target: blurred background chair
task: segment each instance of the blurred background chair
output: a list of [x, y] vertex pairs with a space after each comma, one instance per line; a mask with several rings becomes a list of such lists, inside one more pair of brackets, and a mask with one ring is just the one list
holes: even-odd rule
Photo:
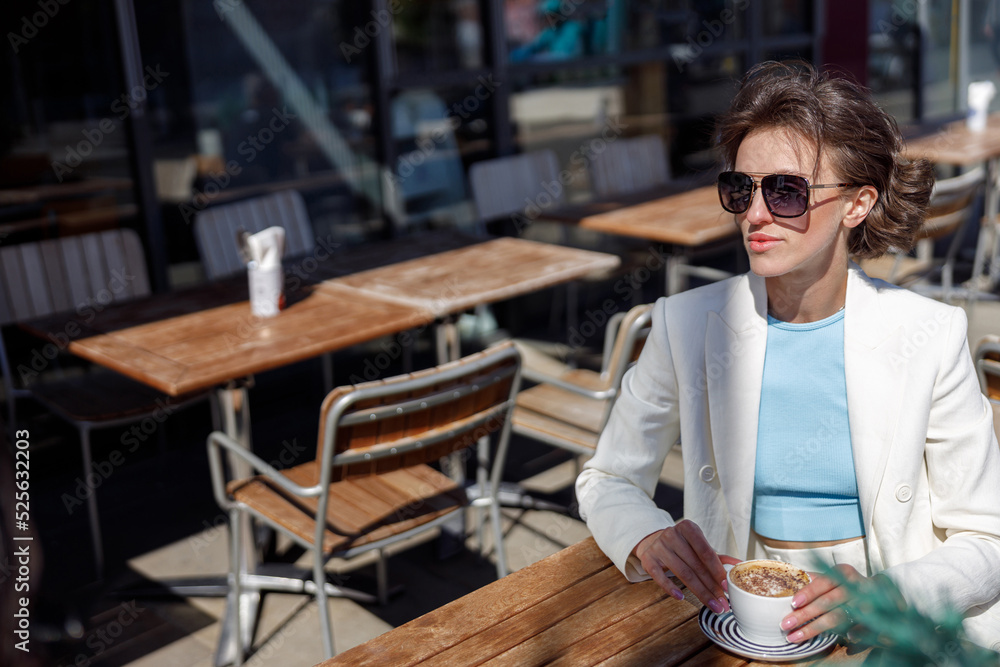
[[657, 186], [664, 185], [671, 180], [671, 172], [664, 143], [660, 135], [643, 135], [630, 138], [621, 138], [608, 142], [604, 151], [595, 155], [588, 165], [589, 174], [593, 191], [596, 197], [600, 198], [652, 189]]
[[650, 330], [652, 304], [642, 304], [612, 317], [607, 325], [600, 371], [571, 367], [529, 345], [517, 344], [522, 356], [522, 377], [537, 384], [518, 393], [512, 420], [514, 433], [578, 455], [592, 455], [619, 391], [624, 373], [638, 357]]
[[[510, 428], [509, 416], [519, 384], [520, 359], [513, 343], [507, 342], [456, 361], [408, 375], [335, 389], [324, 399], [320, 414], [321, 431], [315, 460], [280, 472], [224, 434], [216, 431], [209, 437], [208, 448], [215, 497], [222, 508], [229, 512], [231, 530], [230, 585], [237, 600], [241, 583], [239, 565], [242, 561], [239, 513], [245, 513], [283, 533], [312, 553], [313, 583], [326, 582], [324, 563], [333, 556], [348, 558], [370, 551], [377, 551], [378, 597], [383, 603], [387, 597], [386, 548], [442, 524], [470, 503], [461, 484], [427, 465], [453, 453], [477, 448], [477, 480], [488, 492], [472, 502], [478, 508], [488, 507], [492, 525], [498, 578], [507, 574], [497, 490], [505, 460]], [[328, 585], [315, 585], [325, 652], [330, 658], [334, 651], [327, 596], [347, 593]], [[223, 469], [223, 453], [236, 463], [252, 466], [257, 474], [245, 479], [229, 479]], [[496, 453], [491, 466], [487, 439], [496, 436]], [[240, 637], [242, 622], [237, 612], [234, 636]], [[485, 545], [480, 533], [479, 546]]]
[[245, 271], [245, 262], [241, 259], [236, 239], [237, 231], [242, 229], [251, 234], [272, 226], [279, 226], [285, 229], [285, 257], [292, 258], [308, 255], [315, 250], [315, 237], [305, 204], [300, 193], [295, 190], [283, 190], [278, 192], [230, 204], [215, 206], [198, 212], [194, 221], [194, 234], [206, 278], [212, 281]]
[[[48, 347], [64, 350], [69, 341], [68, 332], [58, 332], [52, 341], [25, 341], [31, 348], [30, 359], [10, 358], [3, 334], [4, 326], [65, 312], [68, 328], [74, 315], [100, 310], [111, 304], [145, 296], [150, 293], [147, 268], [140, 239], [133, 229], [117, 229], [103, 232], [0, 247], [0, 359], [10, 428], [17, 428], [16, 403], [18, 399], [31, 398], [76, 428], [79, 434], [83, 461], [83, 480], [87, 480], [94, 468], [91, 447], [91, 430], [125, 425], [156, 415], [159, 422], [173, 411], [210, 397], [210, 392], [200, 392], [176, 398], [165, 395], [115, 372], [97, 368], [75, 369], [75, 373], [59, 373], [60, 363], [55, 353], [49, 354]], [[89, 488], [86, 501], [97, 577], [103, 576], [104, 552], [95, 488]], [[49, 360], [43, 369], [37, 369], [37, 357]]]
[[974, 364], [983, 393], [989, 400], [993, 410], [994, 429], [1000, 441], [1000, 335], [991, 334], [979, 340], [973, 353]]
[[526, 224], [537, 215], [532, 211], [551, 209], [561, 206], [565, 201], [565, 188], [559, 179], [559, 163], [553, 150], [540, 150], [531, 152], [479, 161], [469, 167], [469, 183], [480, 225], [479, 231], [484, 234], [488, 227], [505, 219], [513, 222], [515, 234], [520, 234]]
[[[272, 226], [281, 226], [285, 231], [285, 244], [284, 257], [292, 260], [312, 254], [315, 249], [315, 236], [302, 195], [297, 190], [283, 190], [278, 192], [234, 203], [217, 206], [200, 211], [194, 218], [194, 232], [203, 270], [207, 279], [213, 281], [229, 277], [246, 271], [245, 261], [241, 258], [237, 236], [240, 229], [252, 234]], [[324, 391], [328, 391], [333, 388], [333, 354], [324, 354], [321, 358]]]
[[[918, 233], [913, 253], [896, 249], [879, 258], [861, 261], [860, 265], [870, 276], [880, 278], [894, 284], [903, 285], [917, 292], [950, 302], [954, 291], [953, 275], [958, 251], [964, 236], [963, 232], [968, 221], [974, 214], [979, 193], [985, 179], [985, 171], [981, 166], [960, 175], [936, 181], [932, 192], [928, 216]], [[949, 242], [943, 255], [936, 255], [935, 248], [937, 243], [945, 240]], [[928, 282], [936, 272], [939, 277], [936, 285]]]

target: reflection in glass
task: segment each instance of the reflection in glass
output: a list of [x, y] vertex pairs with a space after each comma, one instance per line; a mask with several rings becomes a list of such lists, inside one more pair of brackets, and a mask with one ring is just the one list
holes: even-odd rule
[[136, 225], [138, 208], [135, 204], [128, 121], [140, 103], [146, 103], [153, 116], [163, 107], [161, 72], [148, 76], [146, 85], [127, 90], [120, 74], [117, 30], [110, 2], [56, 4], [57, 20], [42, 12], [38, 3], [27, 0], [6, 0], [0, 7], [0, 20], [7, 26], [4, 50], [0, 62], [0, 170], [0, 188], [8, 190], [8, 199], [0, 204], [0, 243], [7, 244]]
[[454, 0], [450, 2], [413, 2], [393, 3], [393, 36], [396, 54], [396, 64], [400, 74], [419, 72], [477, 68], [483, 65], [483, 40], [478, 0]]
[[675, 59], [688, 60], [695, 58], [707, 47], [719, 41], [725, 42], [740, 39], [745, 35], [746, 13], [750, 0], [715, 0], [695, 3], [689, 0], [636, 0], [628, 4], [628, 27], [625, 39], [626, 47], [632, 50], [658, 47], [667, 44], [673, 45]]
[[[928, 0], [915, 6], [909, 15], [915, 14], [917, 24], [922, 26], [918, 46], [912, 51], [915, 57], [919, 54], [921, 60], [924, 116], [930, 118], [946, 116], [965, 108], [966, 92], [957, 90], [958, 82], [955, 78], [957, 68], [956, 55], [959, 49], [957, 32], [953, 35], [953, 13], [951, 0]], [[981, 20], [972, 19], [972, 24], [981, 24]], [[902, 3], [903, 11], [907, 11], [908, 3]]]
[[626, 2], [622, 0], [504, 0], [504, 20], [510, 63], [532, 61], [555, 61], [618, 52], [622, 20]]
[[488, 100], [492, 92], [489, 81], [484, 79], [470, 88], [412, 89], [400, 92], [391, 102], [392, 130], [396, 160], [388, 196], [394, 199], [404, 212], [408, 224], [435, 223], [445, 221], [458, 226], [472, 223], [472, 211], [468, 204], [465, 183], [465, 174], [470, 163], [488, 156], [491, 147], [492, 121]]
[[670, 169], [675, 177], [691, 176], [712, 167], [711, 137], [713, 118], [728, 107], [735, 89], [734, 81], [744, 72], [744, 58], [734, 54], [702, 56], [681, 72], [667, 61], [651, 61], [629, 66], [595, 69], [575, 77], [549, 75], [532, 77], [511, 92], [511, 116], [519, 153], [548, 148], [555, 152], [563, 169], [568, 169], [573, 175], [568, 181], [568, 199], [590, 197], [586, 168], [593, 154], [604, 142], [618, 138], [654, 134], [663, 138], [670, 158]]
[[761, 7], [763, 35], [768, 36], [787, 35], [807, 33], [811, 32], [813, 20], [813, 3], [809, 0], [764, 0]]

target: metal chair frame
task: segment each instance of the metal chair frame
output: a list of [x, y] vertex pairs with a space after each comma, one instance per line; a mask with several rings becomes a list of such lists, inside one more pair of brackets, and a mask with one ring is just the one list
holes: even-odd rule
[[[317, 597], [325, 654], [333, 657], [333, 631], [326, 601], [330, 595], [351, 595], [351, 591], [318, 583], [326, 581], [324, 566], [334, 556], [349, 558], [374, 550], [379, 554], [377, 570], [379, 600], [385, 602], [387, 587], [384, 548], [434, 528], [452, 519], [458, 508], [400, 533], [350, 548], [325, 552], [324, 540], [328, 527], [326, 521], [315, 521], [315, 531], [310, 541], [296, 534], [286, 526], [232, 497], [228, 491], [221, 453], [225, 452], [233, 463], [247, 465], [294, 497], [319, 499], [314, 517], [327, 517], [335, 471], [358, 466], [370, 467], [372, 476], [378, 462], [406, 456], [414, 457], [400, 468], [422, 463], [435, 445], [462, 437], [461, 443], [447, 443], [454, 452], [467, 450], [476, 442], [479, 481], [488, 485], [488, 493], [471, 501], [470, 506], [489, 510], [496, 548], [496, 565], [498, 578], [507, 575], [499, 501], [497, 495], [508, 446], [511, 425], [509, 417], [520, 384], [520, 356], [510, 341], [457, 361], [406, 376], [335, 389], [324, 402], [325, 413], [321, 425], [318, 482], [310, 486], [299, 485], [222, 432], [213, 432], [208, 439], [208, 453], [215, 497], [220, 506], [230, 514], [231, 533], [229, 581], [238, 600], [241, 581], [238, 567], [243, 541], [239, 533], [241, 511], [279, 531], [312, 553], [312, 585], [304, 589]], [[505, 397], [473, 414], [427, 430], [355, 450], [338, 448], [341, 428], [361, 425], [374, 426], [386, 420], [409, 416], [469, 400], [475, 394], [500, 383], [511, 383]], [[490, 466], [489, 434], [498, 434], [496, 454]], [[234, 636], [242, 637], [240, 615], [236, 604]], [[444, 388], [425, 396], [420, 393], [444, 384]], [[484, 544], [481, 530], [478, 538], [481, 549]]]

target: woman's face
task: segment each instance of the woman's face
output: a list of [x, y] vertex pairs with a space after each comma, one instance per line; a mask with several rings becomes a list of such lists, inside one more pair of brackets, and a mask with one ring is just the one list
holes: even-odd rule
[[735, 215], [749, 256], [751, 270], [756, 274], [768, 278], [790, 279], [801, 284], [817, 283], [824, 278], [846, 272], [848, 259], [847, 240], [850, 229], [864, 220], [848, 215], [854, 205], [851, 197], [843, 197], [844, 190], [840, 188], [810, 190], [807, 211], [797, 218], [774, 217], [768, 209], [759, 186], [761, 175], [790, 174], [805, 177], [811, 185], [839, 183], [844, 179], [832, 172], [829, 160], [822, 155], [816, 173], [816, 149], [814, 144], [796, 133], [781, 129], [761, 129], [746, 135], [738, 150], [734, 170], [751, 174], [759, 184], [747, 211]]

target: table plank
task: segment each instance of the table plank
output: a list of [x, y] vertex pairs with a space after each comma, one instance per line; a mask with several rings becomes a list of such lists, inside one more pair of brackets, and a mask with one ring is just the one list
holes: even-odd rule
[[[107, 308], [95, 317], [68, 346], [69, 351], [174, 396], [216, 385], [433, 322], [433, 316], [424, 310], [334, 286], [320, 290], [308, 289], [290, 299], [290, 305], [275, 318], [258, 318], [251, 313], [249, 302], [240, 299], [240, 288], [231, 285], [172, 294]], [[24, 327], [37, 335], [66, 331], [67, 319], [56, 317], [28, 323]]]
[[494, 302], [550, 287], [618, 266], [620, 259], [613, 255], [510, 237], [503, 237], [464, 247], [345, 276], [321, 283], [321, 290], [330, 285], [347, 286], [377, 297], [427, 309], [439, 317], [460, 313], [481, 304]]
[[450, 647], [474, 638], [487, 629], [544, 601], [572, 586], [613, 568], [610, 562], [596, 547], [591, 538], [565, 549], [545, 559], [511, 574], [487, 586], [336, 656], [321, 664], [325, 667], [337, 665], [413, 665], [429, 659]]
[[[600, 636], [589, 638], [587, 644], [593, 644], [594, 658], [603, 658], [599, 660], [589, 658], [576, 664], [599, 665], [649, 665], [661, 663], [667, 655], [676, 664], [686, 663], [688, 658], [706, 650], [706, 638], [697, 621], [697, 612], [702, 604], [687, 593], [693, 601], [694, 614], [678, 625], [665, 628], [659, 616], [666, 608], [679, 606], [669, 600], [643, 611], [648, 612], [631, 618]], [[649, 628], [647, 636], [636, 642], [626, 644], [620, 637], [636, 636], [644, 628]], [[566, 665], [574, 664], [566, 661]]]
[[634, 237], [657, 242], [693, 247], [736, 236], [738, 232], [733, 215], [721, 208], [716, 187], [712, 185], [663, 196], [645, 195], [653, 198], [636, 201], [635, 196], [595, 202], [577, 207], [572, 207], [546, 214], [547, 218], [575, 223], [582, 228], [617, 235]]
[[[619, 573], [591, 538], [587, 539], [322, 663], [319, 667], [346, 665], [482, 664], [495, 665], [620, 665], [661, 664], [684, 667], [758, 665], [715, 646], [701, 631], [697, 618], [702, 606], [688, 591], [683, 602], [668, 595], [653, 582], [630, 583]], [[867, 654], [838, 647], [801, 664], [817, 664], [823, 661], [857, 664]]]
[[[525, 647], [537, 642], [556, 626], [558, 634], [563, 634], [568, 626], [587, 623], [578, 619], [574, 622], [573, 617], [580, 614], [591, 614], [595, 606], [608, 604], [608, 600], [615, 596], [620, 586], [621, 575], [613, 568], [607, 568], [588, 578], [578, 581], [568, 588], [523, 611], [514, 614], [425, 661], [425, 665], [477, 664], [499, 658], [499, 664], [534, 664], [538, 662], [522, 655]], [[550, 652], [542, 651], [542, 662], [553, 657]], [[626, 600], [622, 609], [628, 609], [630, 601]], [[551, 647], [553, 643], [548, 641], [547, 646]]]
[[969, 131], [964, 120], [950, 124], [938, 132], [908, 141], [905, 146], [905, 153], [909, 158], [924, 157], [936, 163], [958, 165], [968, 165], [983, 162], [1000, 154], [1000, 114], [990, 114], [985, 131], [975, 132]]
[[693, 607], [688, 610], [669, 604], [660, 604], [668, 595], [653, 582], [630, 585], [616, 569], [617, 586], [615, 590], [556, 626], [538, 634], [488, 663], [492, 665], [539, 665], [544, 664], [591, 665], [626, 650], [636, 642], [661, 628], [674, 628], [698, 611]]

